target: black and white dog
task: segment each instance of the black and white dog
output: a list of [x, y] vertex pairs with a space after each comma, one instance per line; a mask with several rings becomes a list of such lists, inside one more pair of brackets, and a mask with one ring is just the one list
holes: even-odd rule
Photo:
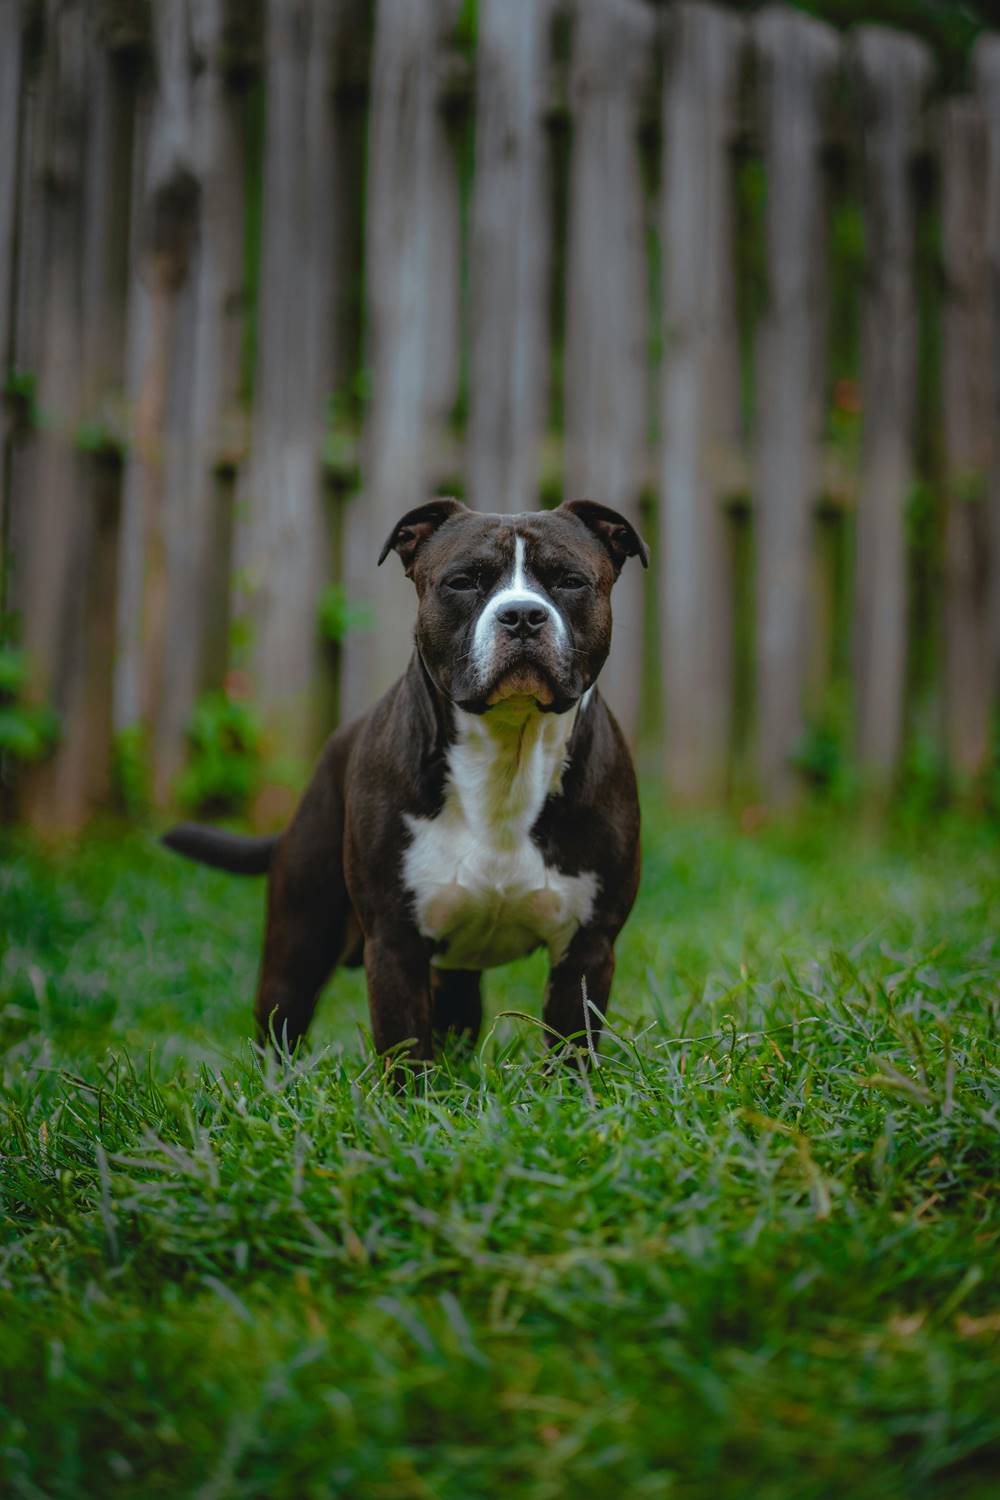
[[614, 970], [614, 944], [634, 902], [639, 873], [639, 813], [633, 766], [623, 736], [595, 686], [611, 640], [611, 589], [627, 557], [649, 563], [646, 545], [631, 524], [617, 512], [586, 500], [564, 504], [554, 511], [506, 516], [475, 513], [454, 499], [438, 499], [409, 512], [395, 525], [378, 562], [395, 550], [419, 593], [415, 650], [407, 671], [364, 716], [333, 733], [289, 828], [276, 838], [246, 839], [190, 824], [171, 829], [163, 842], [194, 859], [239, 873], [270, 873], [267, 928], [255, 1013], [259, 1033], [292, 1047], [308, 1028], [320, 989], [335, 965], [365, 963], [374, 1043], [380, 1052], [407, 1042], [414, 1059], [430, 1058], [434, 1035], [454, 1031], [474, 1039], [481, 1023], [480, 972], [545, 946], [552, 963], [543, 1013], [550, 1041], [582, 1037], [587, 1027], [583, 992], [604, 1013]]

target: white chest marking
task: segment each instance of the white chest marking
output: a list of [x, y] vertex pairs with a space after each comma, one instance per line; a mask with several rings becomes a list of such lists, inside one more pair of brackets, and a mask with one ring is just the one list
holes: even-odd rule
[[504, 964], [542, 945], [548, 948], [552, 962], [559, 962], [577, 928], [590, 919], [599, 884], [592, 871], [569, 877], [548, 865], [529, 835], [547, 797], [560, 786], [576, 709], [559, 716], [500, 705], [483, 716], [456, 711], [458, 738], [450, 752], [444, 806], [434, 819], [406, 817], [412, 839], [404, 857], [403, 878], [412, 895], [419, 931], [443, 944], [433, 961], [439, 967], [480, 969]]

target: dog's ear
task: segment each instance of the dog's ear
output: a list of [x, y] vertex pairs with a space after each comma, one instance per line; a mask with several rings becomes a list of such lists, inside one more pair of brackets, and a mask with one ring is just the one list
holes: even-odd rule
[[586, 500], [563, 502], [559, 509], [571, 513], [592, 531], [607, 549], [618, 573], [629, 556], [637, 556], [645, 569], [649, 565], [649, 551], [647, 545], [631, 523], [621, 514], [609, 507]]
[[412, 569], [419, 548], [442, 524], [456, 515], [467, 512], [467, 507], [453, 497], [439, 497], [406, 513], [395, 525], [389, 535], [378, 558], [378, 566], [382, 564], [390, 551], [395, 550], [401, 558], [407, 576], [412, 576]]

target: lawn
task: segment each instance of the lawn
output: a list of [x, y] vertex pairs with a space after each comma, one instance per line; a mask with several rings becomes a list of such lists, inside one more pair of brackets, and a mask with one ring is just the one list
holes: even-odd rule
[[0, 1239], [0, 1492], [5, 1496], [349, 1497], [353, 1500], [676, 1496], [793, 1499], [992, 1496], [1000, 1466], [1000, 1139], [1000, 859], [995, 828], [930, 825], [921, 838], [873, 840], [824, 818], [745, 836], [723, 821], [674, 821], [648, 816], [642, 897], [625, 935], [602, 1065], [587, 1077], [543, 1073], [537, 1021], [543, 966], [533, 960], [491, 977], [488, 1033], [476, 1058], [449, 1057], [408, 1097], [387, 1090], [370, 1055], [360, 975], [340, 975], [325, 998], [310, 1051], [289, 1068], [255, 1055], [246, 1041], [264, 886], [185, 866], [140, 834], [94, 836], [76, 850], [44, 854], [22, 839], [0, 849], [2, 1232]]

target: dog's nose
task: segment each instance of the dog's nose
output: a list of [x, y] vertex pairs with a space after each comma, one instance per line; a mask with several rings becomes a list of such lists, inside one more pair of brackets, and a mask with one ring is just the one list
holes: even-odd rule
[[510, 634], [523, 640], [538, 633], [547, 621], [548, 611], [537, 604], [530, 602], [509, 604], [497, 613], [497, 621]]

